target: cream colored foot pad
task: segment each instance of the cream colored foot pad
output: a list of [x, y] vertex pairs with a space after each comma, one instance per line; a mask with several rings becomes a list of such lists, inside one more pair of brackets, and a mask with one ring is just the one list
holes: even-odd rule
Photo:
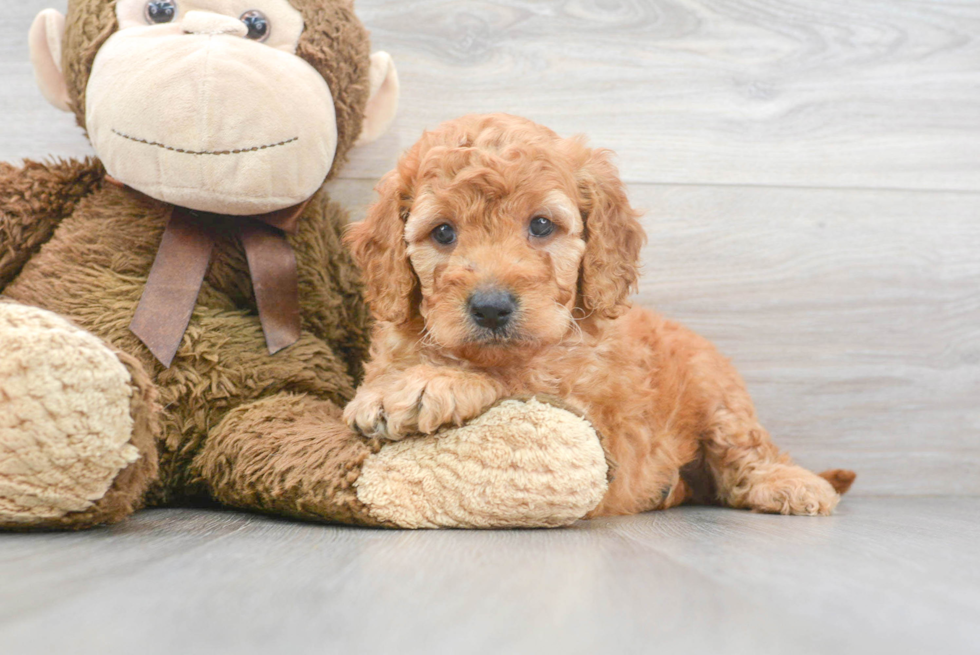
[[536, 400], [525, 401], [510, 400], [497, 405], [466, 426], [427, 437], [414, 437], [387, 445], [377, 454], [369, 457], [356, 484], [358, 496], [375, 518], [409, 528], [461, 527], [470, 528], [513, 527], [553, 527], [570, 524], [598, 505], [607, 488], [607, 462], [597, 434], [587, 421], [567, 411]]
[[117, 474], [140, 456], [136, 447], [129, 443], [134, 425], [130, 414], [131, 380], [129, 372], [100, 340], [48, 311], [4, 302], [0, 306], [0, 412], [0, 521], [26, 524], [87, 509], [106, 494]]

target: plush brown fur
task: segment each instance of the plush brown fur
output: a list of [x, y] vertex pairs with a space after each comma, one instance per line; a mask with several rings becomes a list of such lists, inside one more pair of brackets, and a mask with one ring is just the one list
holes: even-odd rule
[[[104, 169], [95, 161], [0, 166], [0, 292], [9, 300], [54, 311], [115, 348], [133, 378], [133, 440], [143, 457], [118, 475], [109, 493], [88, 510], [48, 521], [36, 527], [83, 527], [118, 520], [144, 504], [157, 504], [209, 493], [230, 504], [311, 517], [374, 523], [352, 497], [347, 471], [371, 451], [370, 443], [353, 435], [339, 419], [339, 408], [351, 398], [368, 348], [368, 318], [358, 273], [340, 239], [348, 216], [321, 189], [305, 207], [298, 234], [289, 237], [298, 265], [303, 335], [297, 343], [273, 357], [267, 352], [243, 248], [235, 236], [219, 239], [193, 315], [173, 365], [165, 370], [128, 329], [172, 207], [131, 190], [104, 183]], [[307, 22], [298, 51], [328, 79], [336, 101], [339, 163], [358, 136], [368, 94], [369, 42], [348, 1], [294, 0]], [[112, 1], [72, 0], [68, 14], [64, 61], [71, 102], [83, 126], [84, 90], [96, 51], [116, 27]], [[268, 457], [267, 466], [256, 466], [255, 456]]]
[[214, 497], [225, 504], [246, 508], [259, 508], [282, 515], [305, 519], [322, 519], [327, 517], [340, 522], [368, 525], [381, 525], [358, 499], [354, 485], [365, 459], [380, 449], [380, 442], [354, 439], [341, 420], [341, 411], [335, 404], [303, 395], [280, 393], [229, 413], [213, 431], [195, 462], [195, 470], [207, 481]]
[[62, 219], [73, 211], [79, 200], [90, 193], [101, 184], [104, 171], [98, 161], [87, 159], [83, 161], [59, 160], [49, 164], [27, 161], [21, 169], [0, 161], [0, 206], [3, 216], [0, 220], [0, 260], [0, 290], [12, 280], [31, 256], [49, 239]]
[[320, 191], [305, 210], [299, 234], [292, 239], [299, 267], [304, 334], [299, 342], [275, 357], [269, 357], [257, 316], [244, 253], [239, 242], [230, 236], [218, 242], [193, 317], [177, 356], [169, 369], [164, 369], [128, 329], [169, 213], [169, 206], [128, 190], [106, 185], [83, 200], [4, 292], [8, 298], [54, 311], [138, 359], [143, 369], [153, 374], [162, 407], [161, 477], [151, 497], [158, 502], [180, 496], [194, 482], [189, 464], [212, 427], [217, 425], [228, 411], [244, 403], [283, 391], [309, 394], [343, 405], [353, 394], [353, 381], [367, 345], [366, 313], [360, 300], [357, 276], [339, 241], [347, 216]]
[[[369, 300], [379, 319], [364, 383], [344, 414], [349, 423], [366, 434], [393, 439], [459, 424], [480, 414], [500, 398], [520, 394], [553, 394], [583, 409], [606, 440], [606, 448], [618, 467], [609, 491], [593, 515], [626, 514], [673, 506], [694, 498], [693, 487], [680, 476], [691, 463], [708, 475], [715, 499], [734, 507], [795, 514], [829, 514], [854, 476], [852, 472], [828, 472], [825, 479], [795, 465], [772, 444], [735, 369], [707, 341], [679, 325], [628, 304], [628, 296], [638, 277], [637, 261], [644, 234], [607, 152], [586, 147], [581, 139], [564, 139], [529, 121], [505, 115], [467, 116], [426, 134], [379, 185], [380, 199], [348, 236], [354, 255], [364, 270]], [[502, 289], [518, 298], [515, 317], [504, 334], [482, 330], [471, 320], [467, 301], [476, 290]], [[529, 236], [529, 222], [538, 216], [550, 219], [558, 229], [545, 239]], [[432, 230], [445, 222], [456, 227], [456, 243], [443, 246], [432, 237]]]
[[[370, 49], [368, 35], [362, 24], [355, 15], [352, 2], [336, 2], [324, 3], [320, 0], [290, 0], [291, 4], [303, 13], [306, 27], [298, 45], [297, 53], [319, 71], [334, 94], [338, 139], [337, 151], [329, 176], [332, 177], [347, 160], [347, 154], [361, 133], [364, 112], [369, 96]], [[329, 39], [330, 49], [323, 48], [324, 38]]]

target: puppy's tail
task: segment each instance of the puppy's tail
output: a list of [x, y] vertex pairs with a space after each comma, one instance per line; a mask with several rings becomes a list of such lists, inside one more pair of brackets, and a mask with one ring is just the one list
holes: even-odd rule
[[818, 475], [827, 480], [839, 494], [844, 494], [849, 490], [856, 478], [856, 474], [854, 471], [842, 469], [833, 469], [822, 472]]

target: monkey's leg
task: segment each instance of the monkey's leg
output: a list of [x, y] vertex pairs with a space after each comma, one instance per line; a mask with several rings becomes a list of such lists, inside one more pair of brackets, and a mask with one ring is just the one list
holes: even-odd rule
[[10, 302], [0, 302], [0, 441], [0, 529], [65, 528], [75, 529], [119, 521], [141, 505], [143, 494], [157, 474], [156, 413], [153, 384], [136, 360], [111, 348], [102, 341], [51, 312]]
[[59, 222], [72, 212], [80, 199], [92, 192], [103, 181], [102, 165], [90, 158], [82, 161], [64, 160], [49, 164], [27, 161], [22, 168], [0, 161], [0, 245], [0, 292], [15, 277], [26, 262], [53, 233]]
[[587, 421], [559, 407], [535, 399], [504, 401], [465, 426], [428, 437], [410, 438], [397, 443], [364, 440], [345, 426], [340, 409], [330, 402], [284, 392], [240, 407], [230, 412], [209, 434], [206, 444], [194, 461], [194, 469], [217, 499], [226, 504], [302, 518], [406, 528], [463, 527], [553, 527], [574, 522], [596, 506], [607, 489], [607, 466], [600, 440]]

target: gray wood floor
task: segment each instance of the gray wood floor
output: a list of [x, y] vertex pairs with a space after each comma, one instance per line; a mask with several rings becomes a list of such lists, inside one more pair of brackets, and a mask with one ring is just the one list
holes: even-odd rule
[[846, 498], [836, 516], [822, 519], [771, 516], [714, 508], [690, 508], [582, 523], [566, 530], [477, 532], [451, 531], [394, 532], [304, 524], [244, 514], [191, 510], [152, 510], [111, 528], [76, 534], [0, 535], [0, 651], [6, 654], [233, 653], [692, 653], [696, 654], [911, 653], [976, 654], [980, 645], [980, 498]]

